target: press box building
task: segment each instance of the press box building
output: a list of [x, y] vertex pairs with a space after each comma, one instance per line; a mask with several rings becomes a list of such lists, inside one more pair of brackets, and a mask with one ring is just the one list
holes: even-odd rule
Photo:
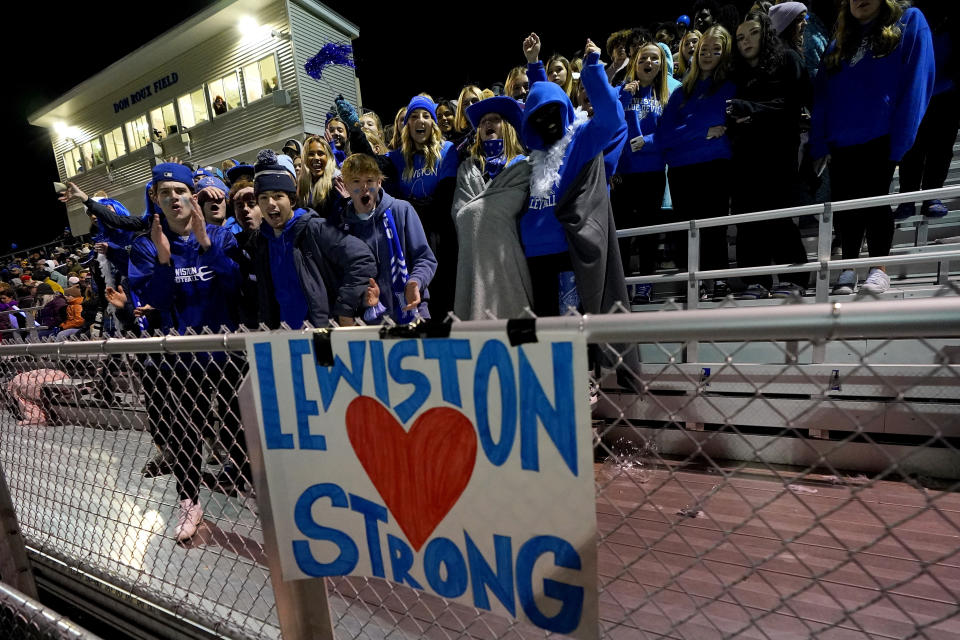
[[[219, 166], [223, 160], [233, 158], [252, 163], [258, 150], [269, 147], [279, 150], [285, 140], [323, 131], [326, 114], [338, 93], [359, 105], [359, 87], [353, 70], [344, 66], [328, 66], [319, 82], [308, 75], [303, 65], [328, 42], [347, 43], [359, 35], [358, 28], [322, 4], [309, 0], [221, 0], [121, 59], [29, 117], [30, 124], [48, 128], [62, 183], [71, 180], [90, 196], [101, 189], [124, 204], [134, 216], [144, 212], [144, 186], [150, 178], [151, 167], [173, 155], [196, 166]], [[67, 209], [73, 234], [87, 233], [90, 223], [83, 206], [74, 200]]]

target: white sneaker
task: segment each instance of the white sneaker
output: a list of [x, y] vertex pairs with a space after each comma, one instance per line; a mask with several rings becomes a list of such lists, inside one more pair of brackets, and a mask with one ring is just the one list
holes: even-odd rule
[[856, 270], [848, 269], [841, 272], [832, 291], [832, 295], [852, 295], [855, 291], [857, 287], [857, 279]]
[[237, 496], [243, 508], [247, 509], [259, 518], [259, 512], [256, 494], [254, 488], [251, 486], [242, 490], [238, 490]]
[[890, 287], [890, 281], [889, 277], [882, 269], [876, 268], [872, 268], [869, 273], [864, 283], [860, 288], [861, 291], [867, 291], [873, 294], [881, 294], [887, 291]]
[[188, 499], [179, 502], [180, 512], [175, 532], [177, 541], [184, 541], [189, 539], [196, 534], [199, 526], [203, 519], [203, 510], [200, 504]]

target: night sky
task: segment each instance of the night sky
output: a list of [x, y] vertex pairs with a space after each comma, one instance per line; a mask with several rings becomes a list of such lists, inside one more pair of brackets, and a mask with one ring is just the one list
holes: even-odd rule
[[[375, 109], [386, 121], [417, 92], [427, 91], [435, 98], [456, 98], [462, 85], [470, 81], [486, 86], [505, 79], [508, 69], [524, 62], [520, 43], [531, 30], [541, 36], [544, 60], [555, 50], [569, 57], [590, 37], [602, 47], [610, 32], [632, 26], [647, 26], [688, 13], [694, 1], [650, 0], [632, 5], [638, 9], [629, 15], [613, 9], [622, 3], [605, 3], [590, 15], [572, 15], [544, 10], [543, 5], [519, 3], [508, 12], [500, 5], [413, 4], [395, 3], [380, 6], [370, 3], [329, 2], [325, 3], [360, 28], [361, 37], [354, 42], [357, 71], [366, 107]], [[23, 2], [12, 6], [6, 20], [23, 28], [24, 39], [7, 49], [8, 63], [40, 55], [14, 82], [4, 101], [6, 128], [6, 169], [18, 168], [17, 199], [4, 207], [8, 221], [0, 237], [0, 254], [8, 251], [12, 242], [24, 248], [57, 238], [66, 224], [66, 210], [53, 193], [52, 182], [59, 179], [46, 129], [28, 126], [26, 116], [213, 2], [203, 0], [154, 6], [147, 24], [137, 25], [130, 14], [110, 16], [94, 5], [70, 3], [44, 11], [53, 16], [46, 25], [40, 24], [35, 10], [29, 10]], [[410, 48], [409, 42], [430, 43], [422, 52]]]

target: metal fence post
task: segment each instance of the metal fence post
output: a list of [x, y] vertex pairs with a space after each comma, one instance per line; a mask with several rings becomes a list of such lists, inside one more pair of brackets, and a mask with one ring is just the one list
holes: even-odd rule
[[4, 472], [0, 465], [0, 579], [22, 593], [34, 599], [38, 598], [35, 581], [26, 551], [21, 531]]
[[325, 580], [321, 578], [305, 580], [283, 581], [264, 464], [259, 433], [259, 418], [256, 411], [251, 377], [248, 373], [239, 389], [238, 396], [254, 484], [256, 490], [258, 507], [263, 528], [264, 548], [274, 593], [281, 632], [284, 640], [335, 640], [328, 602]]
[[[818, 250], [817, 257], [820, 267], [816, 273], [815, 300], [819, 303], [825, 303], [829, 301], [830, 283], [830, 277], [829, 264], [832, 254], [833, 222], [833, 214], [831, 202], [823, 204], [824, 210], [820, 217], [818, 227]], [[813, 344], [811, 357], [814, 364], [824, 362], [826, 355], [826, 342], [818, 341]]]
[[[700, 236], [696, 221], [691, 219], [688, 235], [687, 269], [688, 273], [687, 290], [687, 309], [697, 309], [699, 305], [699, 282], [697, 276], [699, 269]], [[685, 344], [684, 351], [684, 362], [696, 362], [699, 358], [698, 341], [690, 341]]]

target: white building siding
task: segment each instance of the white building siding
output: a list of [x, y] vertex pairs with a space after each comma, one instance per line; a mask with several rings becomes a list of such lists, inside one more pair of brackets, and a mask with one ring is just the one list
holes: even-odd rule
[[320, 81], [312, 79], [306, 72], [304, 65], [312, 57], [328, 42], [349, 44], [353, 36], [347, 32], [320, 18], [314, 13], [301, 6], [296, 0], [287, 0], [298, 80], [300, 90], [300, 107], [303, 113], [304, 130], [308, 133], [319, 133], [323, 131], [326, 113], [332, 109], [334, 98], [340, 93], [354, 104], [357, 104], [357, 85], [354, 69], [340, 65], [326, 67]]

